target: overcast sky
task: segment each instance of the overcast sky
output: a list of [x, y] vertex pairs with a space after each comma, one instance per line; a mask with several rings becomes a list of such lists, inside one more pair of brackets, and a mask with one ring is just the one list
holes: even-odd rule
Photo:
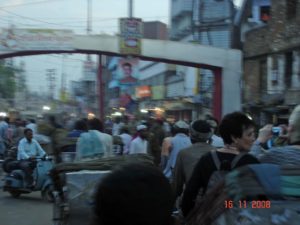
[[[72, 29], [75, 33], [80, 34], [86, 33], [87, 22], [87, 4], [88, 0], [0, 0], [0, 28], [6, 28], [13, 23], [18, 28], [41, 28], [64, 29]], [[82, 71], [82, 61], [85, 57], [81, 55], [69, 55], [62, 61], [63, 55], [44, 55], [42, 56], [20, 57], [15, 60], [17, 64], [22, 60], [26, 62], [27, 78], [27, 82], [31, 89], [35, 91], [43, 92], [47, 92], [46, 69], [56, 69], [57, 73], [57, 90], [59, 90], [62, 70], [67, 74], [67, 81], [80, 79]], [[113, 34], [117, 33], [119, 29], [118, 24], [118, 18], [124, 17], [128, 17], [128, 0], [91, 0], [92, 4], [92, 33], [98, 34], [102, 33]], [[149, 21], [158, 20], [168, 24], [170, 18], [169, 14], [170, 10], [169, 3], [172, 0], [133, 0], [134, 5], [133, 10], [133, 16], [141, 18], [145, 21]], [[237, 3], [243, 0], [236, 0]]]
[[[0, 0], [0, 28], [6, 28], [13, 23], [18, 28], [41, 28], [64, 29], [71, 29], [78, 34], [85, 34], [87, 26], [87, 0]], [[14, 60], [18, 64], [22, 60], [26, 62], [27, 82], [32, 91], [47, 92], [46, 69], [56, 69], [57, 73], [57, 90], [59, 90], [62, 70], [65, 72], [68, 84], [70, 80], [78, 80], [82, 75], [82, 61], [86, 57], [82, 55], [69, 55], [62, 61], [63, 55], [40, 55], [42, 56], [19, 57]], [[92, 33], [97, 34], [103, 33], [110, 34], [115, 34], [119, 31], [118, 22], [119, 18], [128, 16], [128, 0], [92, 0]], [[142, 18], [145, 21], [149, 21], [158, 20], [168, 24], [169, 16], [169, 0], [134, 0], [133, 16]]]

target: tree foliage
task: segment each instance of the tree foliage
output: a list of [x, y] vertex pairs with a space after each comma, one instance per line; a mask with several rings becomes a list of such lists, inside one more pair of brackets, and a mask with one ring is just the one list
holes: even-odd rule
[[16, 90], [16, 86], [15, 75], [14, 69], [11, 67], [5, 66], [3, 61], [1, 61], [0, 64], [0, 97], [7, 99], [11, 99], [14, 98]]

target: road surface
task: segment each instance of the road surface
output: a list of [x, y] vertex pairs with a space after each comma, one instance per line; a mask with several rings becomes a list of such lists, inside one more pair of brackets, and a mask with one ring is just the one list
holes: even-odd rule
[[1, 177], [0, 184], [0, 224], [5, 225], [52, 225], [52, 204], [41, 199], [41, 195], [40, 192], [35, 192], [30, 194], [26, 194], [22, 195], [17, 199], [12, 198], [9, 193], [3, 192], [2, 188], [3, 180], [2, 182], [3, 177], [3, 173], [4, 172], [0, 171], [0, 179]]

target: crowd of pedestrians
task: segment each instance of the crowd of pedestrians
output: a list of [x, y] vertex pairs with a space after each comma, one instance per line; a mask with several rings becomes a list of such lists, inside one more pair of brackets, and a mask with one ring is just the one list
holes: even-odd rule
[[[137, 185], [148, 185], [148, 182], [157, 182], [166, 186], [161, 192], [161, 198], [165, 195], [166, 206], [165, 211], [165, 221], [170, 219], [170, 203], [172, 210], [177, 209], [186, 218], [196, 204], [210, 190], [210, 179], [215, 172], [221, 170], [227, 171], [250, 164], [271, 163], [279, 165], [300, 165], [300, 106], [296, 106], [292, 113], [286, 126], [281, 125], [281, 130], [279, 135], [274, 136], [272, 124], [268, 124], [258, 130], [258, 135], [256, 136], [257, 126], [249, 116], [242, 112], [235, 112], [225, 115], [219, 123], [216, 119], [210, 116], [190, 122], [179, 120], [171, 125], [162, 119], [156, 119], [150, 118], [138, 121], [129, 121], [127, 117], [123, 118], [116, 118], [111, 122], [107, 121], [103, 122], [96, 118], [73, 121], [73, 125], [68, 124], [69, 130], [64, 129], [62, 125], [56, 122], [55, 117], [50, 117], [46, 125], [51, 127], [46, 133], [43, 129], [43, 135], [51, 137], [54, 144], [53, 148], [59, 148], [59, 141], [69, 138], [76, 138], [72, 151], [77, 154], [75, 160], [79, 161], [105, 157], [112, 157], [117, 155], [134, 154], [148, 154], [152, 156], [155, 171], [145, 167], [134, 166], [113, 173], [98, 189], [99, 201], [94, 213], [100, 213], [100, 209], [109, 203], [99, 197], [103, 195], [109, 198], [111, 194], [106, 187], [114, 187], [114, 179], [130, 179], [134, 182], [143, 182]], [[9, 137], [7, 130], [9, 126], [8, 120], [2, 118], [0, 122], [0, 153], [3, 153], [3, 145]], [[101, 218], [94, 217], [103, 221], [116, 215], [115, 219], [122, 220], [124, 215], [117, 211], [112, 212], [108, 210], [101, 212]], [[136, 194], [132, 188], [132, 199], [138, 193], [144, 193], [147, 199], [138, 199], [145, 202], [152, 198], [154, 202], [156, 198], [150, 195], [151, 189], [141, 188]], [[40, 133], [39, 126], [34, 120], [29, 120], [26, 128], [32, 130], [33, 135]], [[137, 204], [124, 199], [124, 208], [128, 204], [128, 208], [137, 212], [142, 209], [148, 211], [148, 207], [139, 209]], [[142, 170], [157, 178], [140, 180], [143, 174], [127, 174]], [[121, 183], [116, 188], [127, 190], [127, 182]], [[64, 136], [60, 140], [53, 140], [58, 132]], [[115, 145], [120, 145], [119, 151], [115, 151]], [[16, 135], [18, 126], [14, 126]], [[271, 139], [273, 146], [268, 145]], [[102, 224], [111, 224], [109, 221]], [[146, 213], [146, 218], [151, 217]], [[61, 132], [62, 128], [65, 132]], [[139, 203], [143, 205], [147, 203]]]

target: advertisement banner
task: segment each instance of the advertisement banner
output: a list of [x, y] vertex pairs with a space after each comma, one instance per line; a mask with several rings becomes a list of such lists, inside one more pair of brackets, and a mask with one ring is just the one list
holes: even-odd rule
[[130, 55], [131, 54], [141, 54], [141, 39], [143, 36], [143, 27], [142, 20], [139, 18], [121, 18], [120, 21], [120, 44], [119, 42], [120, 47], [120, 51], [122, 54], [126, 54]]
[[118, 80], [120, 85], [133, 85], [137, 83], [139, 76], [139, 59], [137, 58], [120, 58], [118, 62], [118, 66], [116, 74], [116, 79]]
[[161, 85], [162, 86], [152, 86], [151, 90], [152, 94], [152, 99], [155, 100], [159, 100], [164, 99], [165, 95], [165, 87]]
[[7, 29], [2, 29], [0, 35], [0, 51], [23, 51], [27, 50], [31, 51], [38, 50], [73, 50], [72, 44], [73, 40], [73, 32], [69, 30], [63, 30], [41, 29], [20, 29], [11, 28]]
[[149, 86], [138, 86], [140, 87], [136, 87], [136, 97], [139, 98], [151, 97], [151, 90]]

